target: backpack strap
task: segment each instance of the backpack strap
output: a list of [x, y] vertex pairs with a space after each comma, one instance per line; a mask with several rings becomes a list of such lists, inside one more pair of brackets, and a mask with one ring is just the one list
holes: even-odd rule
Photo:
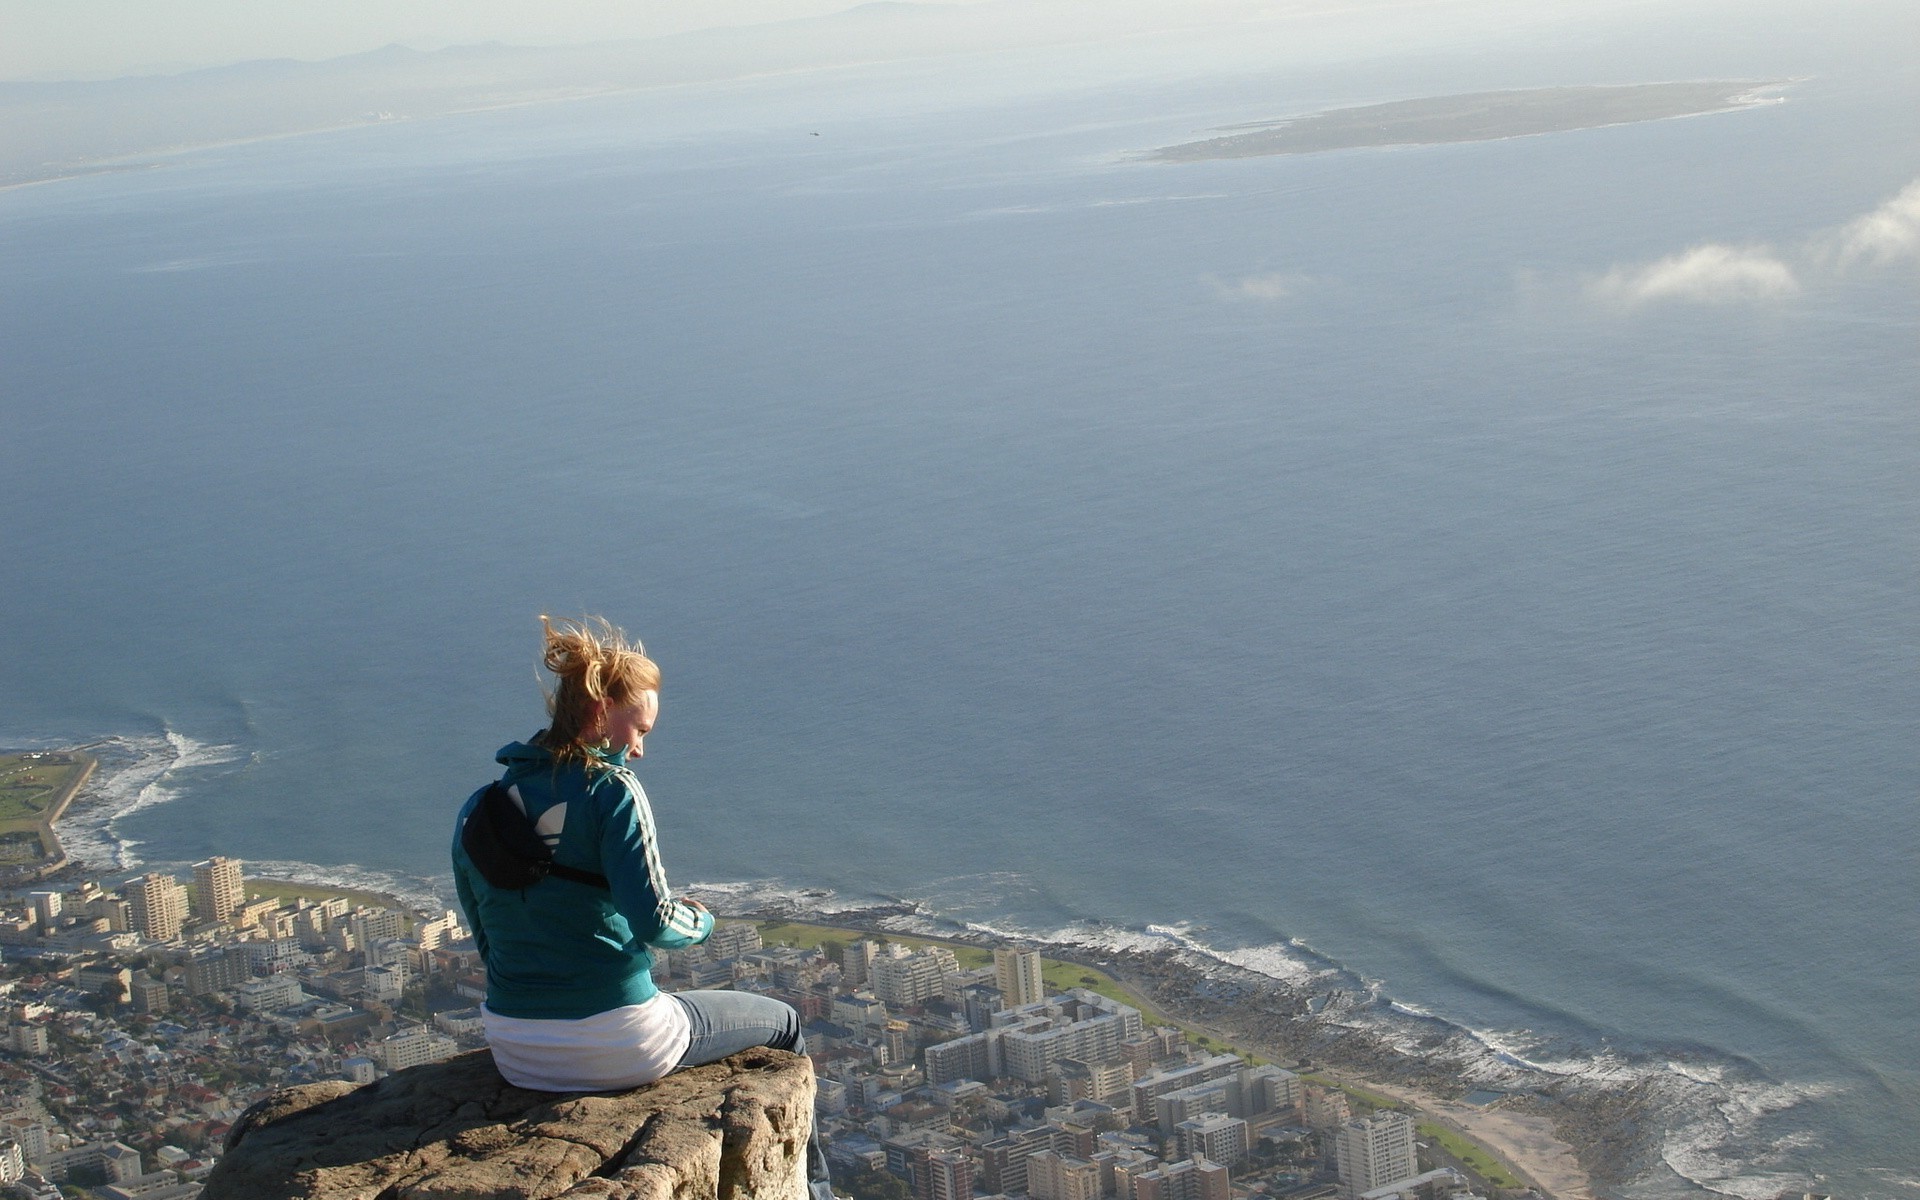
[[569, 866], [557, 861], [550, 861], [547, 872], [550, 876], [565, 879], [604, 890], [611, 890], [610, 882], [605, 875]]
[[535, 839], [544, 864], [544, 874], [604, 890], [611, 891], [610, 882], [604, 874], [563, 864], [553, 857], [553, 851], [539, 835], [535, 823], [525, 809], [523, 803], [503, 778], [491, 786], [500, 790], [506, 801], [525, 823]]
[[470, 859], [492, 886], [521, 891], [551, 875], [610, 892], [610, 883], [604, 875], [554, 861], [552, 852], [517, 798], [503, 781], [490, 784], [473, 808], [461, 832], [461, 842]]

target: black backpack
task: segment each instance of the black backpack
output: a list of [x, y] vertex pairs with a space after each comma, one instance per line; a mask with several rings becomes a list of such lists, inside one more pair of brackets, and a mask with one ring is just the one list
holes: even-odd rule
[[460, 837], [461, 847], [488, 883], [497, 889], [520, 890], [533, 886], [550, 875], [610, 891], [610, 883], [604, 875], [558, 863], [522, 807], [516, 802], [504, 784], [496, 781], [488, 786], [463, 823]]

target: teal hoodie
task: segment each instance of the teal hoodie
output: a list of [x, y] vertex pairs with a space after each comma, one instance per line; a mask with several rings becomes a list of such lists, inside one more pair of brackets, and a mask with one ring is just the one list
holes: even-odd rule
[[501, 749], [496, 759], [507, 768], [503, 780], [517, 795], [559, 862], [605, 875], [612, 890], [551, 877], [521, 891], [496, 888], [487, 883], [460, 846], [460, 831], [482, 792], [477, 792], [463, 806], [455, 829], [452, 853], [456, 891], [488, 973], [487, 1008], [503, 1016], [538, 1019], [579, 1019], [656, 996], [649, 947], [676, 949], [702, 943], [712, 931], [712, 915], [673, 898], [661, 866], [654, 823], [644, 790], [626, 766], [624, 750], [599, 754], [592, 763], [558, 762], [536, 741], [516, 742]]

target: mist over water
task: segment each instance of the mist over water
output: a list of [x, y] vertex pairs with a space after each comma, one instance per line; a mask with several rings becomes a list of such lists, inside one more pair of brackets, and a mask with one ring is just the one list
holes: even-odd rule
[[1008, 90], [888, 67], [610, 98], [183, 154], [156, 169], [0, 192], [7, 623], [0, 639], [0, 744], [104, 743], [118, 767], [74, 848], [126, 869], [227, 853], [257, 863], [442, 888], [450, 813], [492, 770], [492, 749], [539, 726], [535, 613], [603, 612], [645, 638], [667, 673], [663, 719], [642, 767], [677, 881], [919, 901], [926, 919], [1093, 943], [1170, 944], [1336, 992], [1483, 1043], [1486, 1061], [1659, 1082], [1673, 1132], [1629, 1192], [1914, 1194], [1920, 1077], [1915, 1051], [1916, 518], [1920, 518], [1915, 260], [1841, 260], [1835, 240], [1919, 177], [1913, 78], [1733, 47], [1671, 68], [1673, 78], [1813, 77], [1767, 109], [1510, 141], [1165, 166], [1128, 157], [1227, 125], [1335, 104], [1595, 78], [1513, 79], [1457, 61], [1292, 71]]

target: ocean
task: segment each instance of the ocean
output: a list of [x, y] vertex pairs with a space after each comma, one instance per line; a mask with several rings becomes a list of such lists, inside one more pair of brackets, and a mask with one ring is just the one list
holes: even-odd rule
[[[1200, 30], [1151, 46], [1061, 47], [671, 88], [179, 152], [117, 172], [0, 191], [1, 745], [97, 747], [109, 773], [63, 833], [76, 854], [123, 871], [232, 854], [255, 870], [373, 883], [445, 900], [451, 812], [493, 770], [492, 749], [540, 726], [536, 614], [603, 613], [644, 639], [666, 673], [662, 719], [642, 765], [674, 879], [746, 898], [807, 893], [816, 905], [912, 900], [931, 923], [1099, 945], [1179, 944], [1284, 978], [1348, 978], [1390, 1010], [1445, 1024], [1499, 1062], [1659, 1091], [1666, 1123], [1619, 1195], [1920, 1194], [1920, 817], [1916, 253], [1920, 78], [1902, 58], [1910, 16], [1836, 29], [1816, 18], [1677, 41], [1624, 16], [1578, 47], [1432, 45], [1329, 57]], [[1228, 126], [1345, 105], [1501, 88], [1698, 78], [1787, 82], [1780, 102], [1711, 115], [1493, 141], [1166, 165], [1136, 156]]]

